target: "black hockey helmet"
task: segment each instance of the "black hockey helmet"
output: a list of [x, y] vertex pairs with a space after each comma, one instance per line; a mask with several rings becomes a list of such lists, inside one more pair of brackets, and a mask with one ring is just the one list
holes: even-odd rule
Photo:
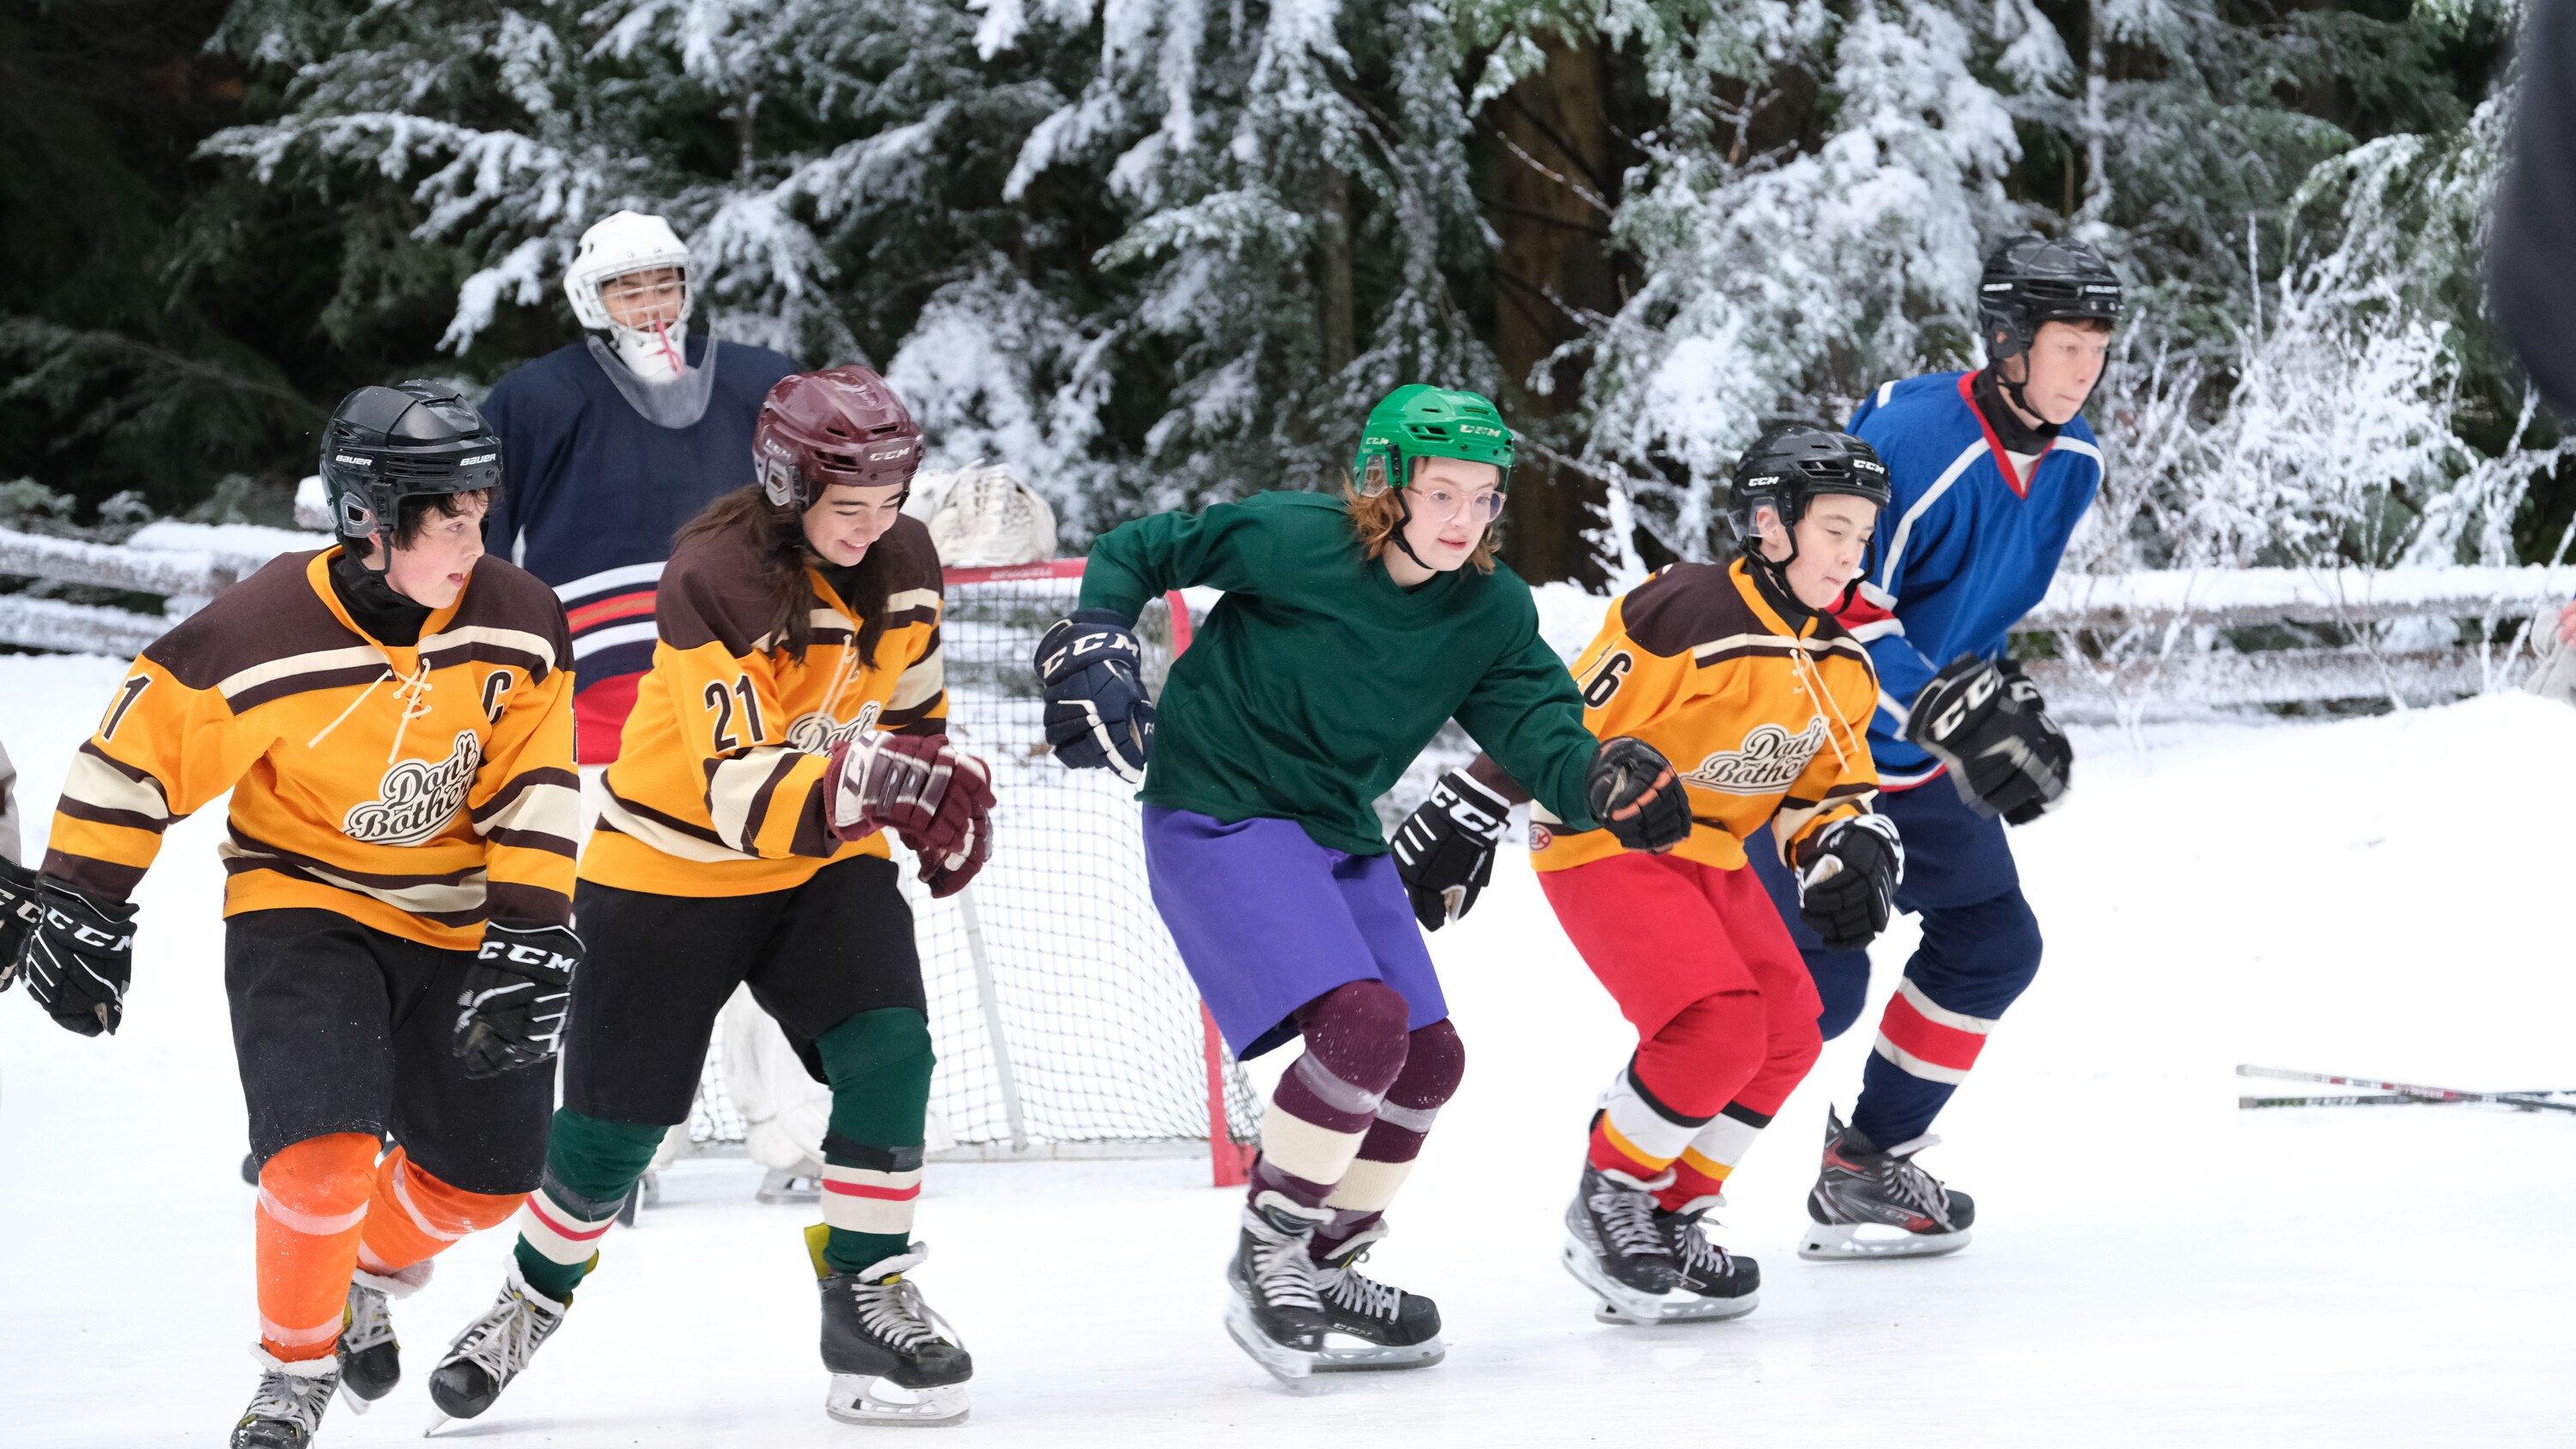
[[1766, 431], [1739, 460], [1732, 485], [1728, 509], [1746, 553], [1759, 552], [1754, 513], [1761, 505], [1775, 508], [1784, 526], [1795, 524], [1804, 514], [1810, 499], [1819, 494], [1847, 494], [1864, 498], [1883, 509], [1892, 498], [1888, 470], [1869, 444], [1849, 434], [1814, 425], [1794, 424]]
[[2026, 354], [2045, 322], [2097, 320], [2116, 325], [2122, 302], [2122, 287], [2116, 274], [2097, 250], [2083, 243], [2027, 235], [2007, 242], [1984, 265], [1978, 296], [1979, 325], [1990, 363]]
[[363, 540], [383, 525], [390, 538], [403, 500], [496, 488], [502, 477], [500, 441], [476, 409], [452, 388], [436, 381], [410, 380], [391, 387], [363, 386], [341, 400], [324, 432], [319, 462], [336, 533], [345, 540]]

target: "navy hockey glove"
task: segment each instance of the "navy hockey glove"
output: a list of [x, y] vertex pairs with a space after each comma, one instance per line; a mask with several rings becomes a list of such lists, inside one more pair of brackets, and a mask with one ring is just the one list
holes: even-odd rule
[[2053, 805], [2066, 789], [2072, 751], [2061, 730], [2048, 717], [2034, 687], [2015, 667], [2009, 675], [1994, 663], [1963, 655], [1932, 677], [1910, 707], [1905, 737], [1945, 764], [1963, 801], [1983, 815], [2001, 815], [2013, 824], [2026, 823]]
[[1040, 642], [1035, 663], [1045, 691], [1044, 724], [1056, 756], [1071, 768], [1110, 768], [1130, 784], [1141, 782], [1151, 752], [1155, 713], [1141, 680], [1141, 647], [1135, 633], [1113, 609], [1082, 609], [1051, 627]]
[[85, 1036], [115, 1033], [122, 1020], [122, 1000], [130, 984], [134, 905], [95, 898], [55, 880], [38, 880], [38, 903], [41, 913], [26, 946], [23, 967], [32, 997], [64, 1028]]
[[1633, 737], [1619, 736], [1603, 742], [1595, 755], [1588, 772], [1587, 797], [1590, 814], [1626, 849], [1661, 854], [1689, 837], [1694, 825], [1685, 789], [1667, 760], [1653, 746]]
[[1435, 930], [1464, 916], [1472, 907], [1481, 889], [1490, 884], [1496, 851], [1507, 824], [1510, 804], [1462, 769], [1442, 774], [1428, 798], [1398, 828], [1391, 847], [1415, 914], [1425, 930]]
[[1830, 950], [1852, 950], [1864, 947], [1886, 928], [1891, 917], [1893, 893], [1903, 876], [1902, 842], [1892, 822], [1880, 815], [1866, 815], [1834, 822], [1804, 844], [1799, 853], [1800, 916]]
[[38, 900], [38, 879], [36, 873], [0, 856], [0, 992], [6, 992], [16, 979], [23, 952], [42, 916]]
[[468, 1078], [481, 1079], [550, 1061], [557, 1054], [568, 1007], [570, 982], [585, 948], [568, 925], [488, 921], [476, 960], [467, 969], [450, 1051], [463, 1060]]

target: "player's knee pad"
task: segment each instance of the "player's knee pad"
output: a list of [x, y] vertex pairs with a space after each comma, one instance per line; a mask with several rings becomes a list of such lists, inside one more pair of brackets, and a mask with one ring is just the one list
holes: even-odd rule
[[2041, 962], [2043, 942], [2037, 921], [2021, 891], [2015, 889], [1984, 902], [1923, 913], [1923, 943], [1907, 970], [1930, 998], [1946, 1009], [1984, 1018], [1998, 1017], [2032, 982]]
[[1346, 983], [1302, 1006], [1297, 1013], [1308, 1056], [1339, 1081], [1372, 1097], [1384, 1094], [1401, 1073], [1410, 1050], [1409, 1006], [1401, 994], [1380, 980], [1370, 979]]
[[554, 1113], [549, 1134], [546, 1177], [582, 1198], [619, 1203], [649, 1167], [669, 1129], [664, 1125], [627, 1122], [593, 1117], [564, 1108]]
[[1869, 983], [1869, 959], [1866, 951], [1813, 951], [1806, 954], [1807, 964], [1822, 1007], [1816, 1021], [1820, 1042], [1836, 1039], [1856, 1023], [1865, 1007]]
[[920, 1144], [936, 1057], [924, 1013], [905, 1006], [858, 1013], [827, 1032], [815, 1044], [832, 1091], [830, 1132], [845, 1139], [889, 1147]]
[[1712, 993], [1689, 1004], [1639, 1045], [1628, 1072], [1637, 1085], [1680, 1120], [1703, 1122], [1725, 1106], [1763, 1064], [1770, 1034], [1759, 994], [1747, 990]]
[[404, 1158], [399, 1147], [380, 1173], [381, 1184], [398, 1208], [422, 1231], [445, 1241], [507, 1221], [529, 1194], [523, 1192], [483, 1193], [452, 1185]]
[[[1386, 1102], [1402, 1108], [1424, 1113], [1442, 1106], [1456, 1093], [1464, 1072], [1463, 1042], [1449, 1019], [1444, 1019], [1410, 1033], [1406, 1060], [1395, 1082], [1387, 1091]], [[1387, 1116], [1382, 1105], [1381, 1116]]]

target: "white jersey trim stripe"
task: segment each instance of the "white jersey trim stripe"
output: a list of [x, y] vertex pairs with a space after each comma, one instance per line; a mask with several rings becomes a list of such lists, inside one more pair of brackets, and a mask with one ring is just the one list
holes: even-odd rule
[[1920, 1015], [1934, 1024], [1978, 1035], [1988, 1035], [1998, 1023], [1996, 1019], [1978, 1018], [1942, 1007], [1932, 1001], [1911, 978], [1900, 978], [1899, 992]]
[[641, 619], [594, 630], [578, 635], [574, 641], [574, 657], [577, 662], [610, 647], [626, 643], [653, 642], [657, 637], [655, 620]]
[[1879, 586], [1892, 600], [1900, 594], [1898, 586], [1901, 566], [1912, 528], [1917, 520], [1954, 485], [1957, 479], [1974, 461], [1988, 452], [1987, 442], [1981, 437], [1961, 453], [1903, 515], [1895, 531], [1886, 555]]
[[1922, 1079], [1956, 1086], [1965, 1082], [1970, 1074], [1966, 1070], [1940, 1066], [1924, 1060], [1895, 1045], [1882, 1033], [1876, 1039], [1874, 1051], [1907, 1073]]
[[580, 597], [622, 587], [656, 582], [667, 566], [663, 561], [624, 566], [599, 572], [555, 586], [554, 591], [560, 600], [569, 603]]

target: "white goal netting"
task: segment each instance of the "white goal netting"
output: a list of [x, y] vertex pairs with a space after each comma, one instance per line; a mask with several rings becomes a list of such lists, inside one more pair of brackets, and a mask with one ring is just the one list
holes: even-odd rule
[[[1220, 1052], [1213, 1085], [1199, 998], [1149, 897], [1134, 790], [1105, 771], [1068, 771], [1048, 755], [1032, 658], [1045, 628], [1073, 610], [1080, 578], [1048, 576], [1050, 565], [952, 572], [942, 628], [951, 735], [995, 769], [994, 857], [961, 895], [937, 902], [909, 881], [938, 1061], [932, 1093], [932, 1150], [965, 1156], [1109, 1155], [1209, 1149], [1212, 1097], [1221, 1098], [1224, 1135], [1238, 1144], [1255, 1139], [1259, 1106], [1239, 1065]], [[740, 1150], [748, 1125], [724, 1089], [722, 1033], [711, 1053], [688, 1132], [698, 1151]], [[1170, 609], [1158, 599], [1139, 621], [1148, 687], [1158, 691], [1173, 654]]]

